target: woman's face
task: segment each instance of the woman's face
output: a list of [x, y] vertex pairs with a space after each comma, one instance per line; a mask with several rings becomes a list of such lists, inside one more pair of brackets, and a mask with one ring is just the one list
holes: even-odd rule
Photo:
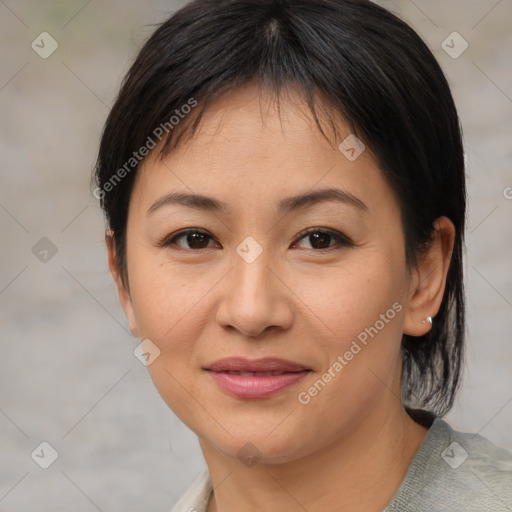
[[[399, 206], [368, 148], [362, 152], [348, 140], [341, 150], [333, 149], [320, 134], [298, 95], [293, 104], [281, 102], [281, 118], [254, 86], [225, 95], [206, 113], [198, 133], [185, 145], [162, 161], [149, 156], [140, 170], [131, 197], [127, 227], [127, 262], [130, 296], [121, 289], [121, 297], [133, 334], [154, 343], [149, 371], [161, 396], [178, 417], [211, 447], [233, 458], [247, 442], [267, 463], [290, 461], [314, 452], [357, 429], [366, 418], [382, 416], [400, 407], [400, 342], [407, 316], [411, 282], [407, 271]], [[233, 356], [247, 359], [276, 358], [290, 361], [309, 371], [278, 377], [227, 375], [208, 370], [214, 362]], [[207, 196], [208, 200], [171, 201], [171, 194]], [[247, 390], [255, 379], [265, 379], [259, 392]], [[327, 190], [336, 191], [302, 200], [290, 199]], [[220, 382], [234, 381], [237, 392], [222, 386]], [[350, 135], [348, 127], [337, 144]]]

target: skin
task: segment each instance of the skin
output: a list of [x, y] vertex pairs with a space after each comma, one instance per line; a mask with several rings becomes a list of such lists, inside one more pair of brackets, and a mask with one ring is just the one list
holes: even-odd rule
[[[161, 353], [147, 369], [162, 398], [181, 420], [197, 434], [215, 489], [207, 511], [267, 511], [382, 510], [396, 491], [427, 430], [410, 419], [400, 401], [401, 360], [400, 347], [402, 332], [418, 337], [432, 328], [425, 318], [436, 314], [442, 301], [454, 237], [454, 226], [445, 216], [436, 220], [432, 246], [415, 269], [407, 269], [399, 206], [368, 148], [352, 163], [336, 147], [351, 131], [340, 121], [341, 138], [333, 148], [320, 134], [299, 94], [290, 93], [290, 101], [281, 100], [281, 120], [269, 98], [253, 85], [221, 97], [207, 112], [195, 137], [162, 160], [151, 153], [140, 168], [131, 197], [127, 225], [127, 266], [129, 292], [116, 269], [114, 242], [107, 236], [110, 268], [133, 335], [153, 341]], [[268, 399], [235, 399], [219, 388], [202, 367], [228, 356], [285, 358], [305, 365], [314, 370], [298, 384]], [[403, 307], [306, 406], [297, 401], [299, 392], [308, 390], [349, 347], [358, 334], [373, 325], [397, 301]], [[324, 201], [286, 214], [278, 213], [277, 204], [282, 198], [331, 187], [347, 190], [367, 205], [366, 213], [340, 201]], [[228, 211], [211, 211], [178, 204], [166, 204], [147, 214], [149, 208], [159, 199], [172, 192], [204, 194], [227, 204]], [[307, 228], [327, 228], [347, 237], [356, 245], [348, 246], [326, 236], [320, 248], [310, 236], [297, 236]], [[186, 236], [163, 248], [158, 243], [184, 229], [197, 228], [211, 235], [191, 249]], [[235, 250], [250, 235], [263, 248], [260, 257], [248, 264]], [[245, 466], [236, 453], [250, 441], [262, 458], [252, 467]]]

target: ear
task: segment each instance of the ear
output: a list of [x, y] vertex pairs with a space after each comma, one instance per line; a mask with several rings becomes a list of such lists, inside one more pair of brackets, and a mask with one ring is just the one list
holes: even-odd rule
[[403, 330], [404, 334], [419, 336], [426, 334], [431, 328], [431, 323], [425, 320], [429, 317], [434, 318], [439, 310], [443, 297], [446, 283], [446, 279], [451, 259], [455, 236], [455, 228], [451, 220], [446, 217], [439, 217], [433, 224], [434, 229], [433, 240], [428, 252], [421, 257], [417, 268], [413, 270], [410, 283], [408, 301]]
[[116, 258], [116, 250], [112, 232], [108, 230], [105, 235], [105, 240], [107, 248], [109, 269], [116, 284], [119, 298], [124, 311], [129, 323], [130, 330], [133, 335], [139, 337], [136, 319], [130, 294], [122, 280], [120, 271], [117, 265]]

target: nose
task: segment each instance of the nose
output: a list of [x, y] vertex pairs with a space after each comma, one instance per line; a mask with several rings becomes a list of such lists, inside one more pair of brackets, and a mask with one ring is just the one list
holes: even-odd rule
[[293, 294], [285, 284], [286, 278], [277, 271], [278, 266], [268, 260], [264, 251], [256, 260], [249, 263], [236, 254], [234, 260], [234, 267], [227, 275], [223, 284], [221, 304], [217, 310], [216, 318], [219, 325], [226, 329], [235, 330], [247, 337], [257, 337], [273, 329], [286, 330], [293, 324], [293, 306], [292, 302]]

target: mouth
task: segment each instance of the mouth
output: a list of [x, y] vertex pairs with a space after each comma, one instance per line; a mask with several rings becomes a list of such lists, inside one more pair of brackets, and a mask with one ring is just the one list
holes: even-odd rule
[[218, 373], [222, 373], [230, 375], [251, 376], [263, 377], [267, 376], [282, 375], [288, 373], [299, 373], [297, 372], [274, 371], [252, 371], [254, 372], [248, 371], [226, 371], [222, 372], [216, 372]]
[[254, 373], [288, 373], [299, 372], [311, 369], [306, 366], [289, 360], [269, 357], [252, 360], [240, 357], [231, 357], [218, 360], [203, 369], [215, 372]]
[[249, 360], [242, 358], [229, 358], [217, 361], [203, 369], [208, 373], [220, 389], [232, 396], [239, 398], [265, 398], [273, 396], [296, 384], [313, 370], [305, 366], [288, 360], [273, 358], [266, 358], [255, 360]]

